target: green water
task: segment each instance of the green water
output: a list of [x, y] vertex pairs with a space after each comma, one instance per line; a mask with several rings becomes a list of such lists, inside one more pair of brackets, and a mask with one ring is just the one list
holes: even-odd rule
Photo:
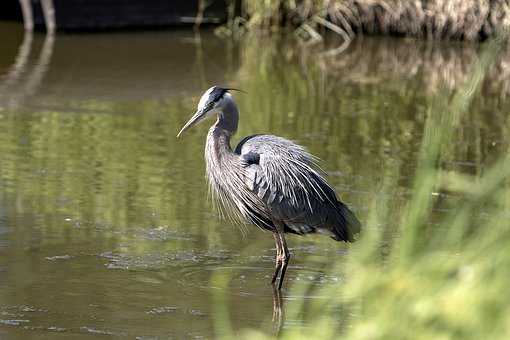
[[[170, 32], [61, 35], [51, 39], [42, 35], [24, 36], [21, 26], [2, 23], [0, 27], [0, 164], [0, 339], [73, 339], [106, 336], [146, 339], [189, 338], [213, 338], [218, 330], [214, 319], [220, 309], [213, 297], [218, 290], [224, 295], [233, 329], [257, 328], [272, 333], [273, 294], [268, 283], [274, 266], [274, 246], [272, 236], [251, 226], [240, 228], [220, 219], [210, 203], [204, 175], [203, 148], [208, 121], [178, 140], [174, 136], [191, 115], [202, 92], [213, 84], [243, 88], [248, 94], [234, 94], [242, 113], [237, 139], [251, 133], [272, 133], [298, 141], [319, 157], [332, 185], [363, 221], [373, 198], [391, 207], [387, 226], [401, 219], [401, 211], [409, 198], [425, 119], [438, 91], [452, 92], [461, 85], [478, 54], [479, 46], [454, 43], [425, 43], [409, 40], [374, 38], [355, 41], [347, 51], [333, 58], [323, 56], [319, 47], [303, 47], [291, 39], [251, 38], [242, 43], [219, 39], [207, 31], [199, 37], [185, 31]], [[508, 149], [510, 136], [508, 54], [489, 72], [482, 90], [450, 141], [454, 147], [438, 166], [478, 175]], [[286, 286], [308, 287], [301, 296], [284, 289], [283, 300], [329, 298], [313, 293], [316, 286], [343, 285], [349, 274], [326, 271], [331, 263], [343, 262], [350, 247], [321, 236], [287, 237], [293, 257], [287, 273]], [[435, 191], [435, 217], [455, 208], [456, 195]], [[378, 195], [384, 176], [398, 176], [390, 195]], [[306, 314], [284, 320], [283, 327], [308, 327]], [[225, 273], [230, 281], [226, 288], [210, 280], [216, 273]], [[338, 310], [339, 322], [348, 318]], [[399, 236], [391, 233], [385, 242]]]

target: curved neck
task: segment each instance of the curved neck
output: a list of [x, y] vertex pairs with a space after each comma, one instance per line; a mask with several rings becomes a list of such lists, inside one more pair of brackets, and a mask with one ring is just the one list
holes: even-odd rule
[[230, 138], [237, 130], [239, 117], [239, 113], [236, 105], [230, 95], [225, 95], [225, 103], [222, 107], [222, 111], [218, 113], [217, 119], [214, 125], [210, 128], [206, 143], [206, 150], [205, 154], [208, 168], [214, 168], [215, 166], [223, 164], [223, 162], [231, 157], [233, 153], [230, 143]]
[[214, 126], [226, 131], [231, 137], [237, 131], [239, 118], [239, 112], [237, 106], [233, 100], [230, 95], [225, 95], [225, 103], [222, 110], [218, 114], [218, 118]]

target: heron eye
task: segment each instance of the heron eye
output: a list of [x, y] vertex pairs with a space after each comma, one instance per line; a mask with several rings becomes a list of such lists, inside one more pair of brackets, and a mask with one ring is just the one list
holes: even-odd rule
[[215, 107], [215, 102], [212, 101], [210, 102], [206, 105], [206, 110], [204, 111], [209, 111]]

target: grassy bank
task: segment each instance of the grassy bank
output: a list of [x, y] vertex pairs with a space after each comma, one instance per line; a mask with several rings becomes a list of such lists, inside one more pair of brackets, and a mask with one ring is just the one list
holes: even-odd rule
[[267, 1], [244, 1], [242, 19], [231, 20], [231, 26], [234, 30], [239, 28], [239, 22], [246, 23], [246, 28], [267, 31], [277, 30], [283, 27], [291, 27], [297, 30], [298, 34], [305, 39], [319, 40], [327, 30], [341, 35], [345, 39], [350, 39], [359, 34], [377, 34], [418, 37], [432, 39], [482, 40], [495, 35], [503, 26], [508, 26], [510, 15], [510, 7], [507, 0], [436, 0], [432, 1], [386, 0], [338, 0], [334, 1], [322, 0], [305, 1], [287, 0], [271, 0]]

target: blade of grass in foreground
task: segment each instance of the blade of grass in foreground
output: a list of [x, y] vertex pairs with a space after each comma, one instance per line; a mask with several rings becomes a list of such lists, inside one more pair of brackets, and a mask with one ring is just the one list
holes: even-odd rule
[[502, 48], [503, 42], [498, 39], [488, 43], [464, 86], [457, 91], [449, 104], [446, 95], [436, 97], [428, 112], [428, 117], [425, 128], [418, 165], [413, 188], [413, 196], [406, 211], [401, 227], [401, 233], [406, 236], [402, 238], [400, 254], [395, 253], [400, 261], [406, 261], [413, 258], [413, 253], [421, 251], [425, 244], [426, 232], [425, 224], [427, 223], [432, 203], [432, 193], [437, 191], [438, 187], [439, 166], [442, 155], [447, 153], [448, 149], [452, 144], [450, 139], [461, 118], [462, 113], [466, 111], [474, 96], [478, 91], [488, 69], [496, 60]]

